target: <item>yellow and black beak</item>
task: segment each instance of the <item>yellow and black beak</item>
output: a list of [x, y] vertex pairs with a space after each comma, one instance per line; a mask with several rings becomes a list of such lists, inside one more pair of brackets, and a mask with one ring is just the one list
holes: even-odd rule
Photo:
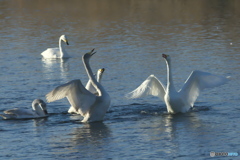
[[106, 70], [103, 68], [98, 70], [101, 72], [102, 73]]
[[68, 46], [69, 44], [67, 39], [64, 39], [64, 41]]
[[68, 46], [69, 44], [67, 39], [63, 39], [64, 43], [65, 42]]

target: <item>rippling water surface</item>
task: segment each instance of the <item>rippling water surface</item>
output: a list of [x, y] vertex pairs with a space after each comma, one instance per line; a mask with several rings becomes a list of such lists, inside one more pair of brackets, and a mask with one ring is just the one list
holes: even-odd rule
[[[0, 120], [1, 143], [0, 148], [0, 159], [122, 159], [175, 159], [179, 160], [194, 159], [213, 159], [209, 156], [210, 151], [221, 152], [236, 152], [240, 154], [239, 102], [240, 84], [239, 80], [240, 50], [240, 13], [238, 0], [213, 0], [159, 1], [151, 0], [147, 1], [131, 0], [97, 0], [83, 1], [73, 0], [69, 1], [57, 0], [48, 1], [44, 0], [29, 1], [25, 0], [0, 0], [0, 57], [1, 67], [0, 78], [1, 82], [0, 103], [0, 112], [15, 107], [30, 107], [32, 101], [36, 98], [44, 99], [45, 94], [57, 86], [71, 80], [80, 78], [84, 84], [89, 81], [81, 61], [81, 56], [95, 47], [97, 52], [91, 60], [91, 67], [95, 71], [100, 68], [105, 68], [102, 83], [111, 96], [112, 100], [112, 106], [102, 123], [82, 124], [80, 116], [67, 114], [69, 105], [66, 99], [47, 104], [50, 115], [48, 118], [31, 120]], [[187, 114], [167, 115], [165, 104], [157, 98], [152, 96], [132, 100], [128, 100], [123, 96], [134, 89], [140, 84], [151, 74], [157, 76], [162, 82], [166, 84], [166, 65], [161, 56], [162, 52], [172, 56], [173, 76], [175, 85], [179, 90], [192, 70], [200, 70], [231, 77], [231, 81], [220, 87], [204, 91], [198, 99], [193, 110]], [[58, 38], [63, 34], [67, 34], [70, 45], [65, 48], [72, 58], [65, 60], [43, 60], [39, 54], [47, 48], [58, 46]]]

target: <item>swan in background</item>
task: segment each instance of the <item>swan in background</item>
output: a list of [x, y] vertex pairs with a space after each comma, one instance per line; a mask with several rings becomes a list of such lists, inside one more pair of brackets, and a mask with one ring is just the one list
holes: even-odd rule
[[24, 119], [37, 118], [41, 118], [49, 116], [46, 108], [46, 104], [43, 100], [39, 99], [35, 99], [32, 103], [32, 109], [20, 108], [16, 108], [4, 111], [5, 114], [0, 114], [4, 119]]
[[87, 73], [90, 80], [97, 92], [97, 95], [94, 94], [87, 90], [83, 85], [79, 79], [75, 80], [73, 80], [65, 84], [59, 86], [54, 89], [46, 95], [47, 102], [51, 102], [67, 97], [68, 100], [72, 107], [74, 107], [77, 112], [85, 118], [81, 121], [83, 122], [87, 122], [102, 121], [108, 108], [109, 108], [111, 99], [109, 95], [100, 83], [98, 83], [94, 75], [93, 74], [89, 64], [90, 58], [95, 54], [94, 49], [92, 51], [87, 53], [83, 55], [82, 60]]
[[176, 90], [173, 83], [171, 65], [171, 59], [169, 55], [162, 54], [162, 57], [165, 59], [167, 67], [167, 87], [164, 86], [154, 75], [150, 75], [140, 86], [131, 92], [127, 94], [126, 93], [126, 97], [130, 99], [142, 97], [147, 95], [151, 95], [159, 97], [166, 104], [168, 113], [180, 113], [178, 112], [184, 113], [188, 111], [192, 106], [193, 108], [194, 103], [202, 90], [206, 88], [210, 88], [219, 86], [224, 84], [229, 80], [225, 77], [211, 74], [206, 72], [198, 71], [197, 70], [193, 71], [185, 82], [181, 90], [177, 91]]
[[[92, 84], [90, 78], [85, 87], [85, 88], [92, 93], [96, 95], [98, 95], [98, 93], [96, 89]], [[101, 79], [103, 74], [105, 70], [103, 67], [102, 69], [100, 69], [98, 70], [96, 75], [96, 79], [98, 83], [101, 83]], [[71, 106], [68, 111], [68, 113], [72, 114], [76, 113], [74, 114], [78, 114], [78, 110], [77, 112], [73, 106]]]
[[64, 42], [68, 45], [69, 45], [68, 40], [66, 35], [62, 35], [59, 39], [59, 48], [49, 48], [42, 52], [41, 54], [43, 57], [44, 58], [70, 58], [70, 57], [65, 50], [65, 48], [63, 44], [61, 43]]

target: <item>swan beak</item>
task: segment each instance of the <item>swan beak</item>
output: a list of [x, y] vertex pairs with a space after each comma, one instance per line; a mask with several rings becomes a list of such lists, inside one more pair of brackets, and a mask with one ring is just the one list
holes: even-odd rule
[[44, 101], [43, 103], [40, 103], [39, 105], [45, 114], [47, 115], [48, 113], [46, 109], [46, 105]]
[[101, 72], [102, 73], [106, 70], [103, 68], [98, 70]]
[[162, 57], [166, 59], [168, 56], [169, 55], [163, 54], [162, 53]]
[[67, 45], [69, 45], [68, 41], [67, 40], [65, 41]]
[[91, 56], [95, 54], [97, 52], [94, 52], [95, 48], [91, 50], [92, 51], [88, 53], [91, 55]]

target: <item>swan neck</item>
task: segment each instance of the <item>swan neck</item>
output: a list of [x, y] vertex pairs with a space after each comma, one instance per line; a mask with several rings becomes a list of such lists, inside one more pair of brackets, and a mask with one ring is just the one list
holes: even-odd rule
[[32, 103], [32, 107], [35, 112], [40, 116], [44, 116], [45, 115], [41, 106], [37, 103], [33, 104]]
[[171, 65], [170, 61], [166, 61], [167, 67], [167, 88], [172, 90], [173, 88], [175, 91], [174, 83], [173, 85], [172, 71]]
[[89, 64], [89, 60], [84, 59], [84, 57], [82, 57], [82, 60], [86, 71], [88, 75], [89, 79], [94, 87], [97, 91], [99, 94], [100, 97], [102, 94], [102, 89], [101, 84], [100, 86], [96, 79]]
[[95, 78], [97, 78], [97, 82], [100, 83], [101, 83], [102, 75], [100, 72], [98, 75], [97, 73], [97, 77]]
[[64, 55], [65, 49], [63, 43], [62, 45], [63, 42], [61, 38], [59, 40], [59, 47], [60, 53], [60, 57], [61, 59]]

